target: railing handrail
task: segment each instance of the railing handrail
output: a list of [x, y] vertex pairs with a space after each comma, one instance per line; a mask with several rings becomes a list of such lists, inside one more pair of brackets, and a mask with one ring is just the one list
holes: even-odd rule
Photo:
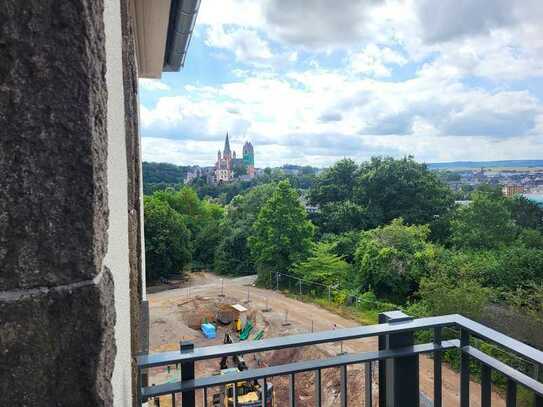
[[452, 340], [442, 341], [440, 345], [433, 343], [420, 344], [412, 346], [392, 350], [376, 351], [370, 351], [340, 355], [335, 357], [324, 359], [302, 361], [262, 368], [252, 369], [239, 372], [220, 375], [214, 375], [182, 382], [167, 383], [146, 388], [146, 390], [141, 395], [148, 398], [174, 393], [183, 392], [227, 384], [252, 379], [260, 379], [323, 369], [355, 364], [372, 362], [392, 358], [407, 356], [424, 353], [432, 353], [438, 351], [443, 351], [448, 349], [459, 348], [459, 340], [455, 339]]
[[455, 314], [445, 316], [422, 318], [412, 320], [346, 328], [279, 337], [256, 341], [245, 341], [232, 344], [218, 345], [195, 348], [193, 352], [185, 353], [174, 351], [140, 355], [137, 360], [139, 368], [144, 368], [170, 365], [189, 361], [196, 362], [196, 361], [240, 354], [254, 353], [286, 348], [306, 346], [357, 339], [424, 329], [439, 327], [451, 326], [456, 324]]
[[[543, 407], [543, 384], [538, 373], [543, 365], [543, 352], [484, 325], [457, 314], [426, 318], [414, 319], [399, 311], [393, 311], [379, 314], [380, 324], [294, 335], [261, 340], [194, 348], [191, 342], [180, 342], [180, 351], [140, 355], [137, 359], [138, 369], [178, 364], [182, 365], [179, 382], [142, 387], [138, 386], [142, 400], [170, 393], [173, 401], [177, 393], [183, 393], [183, 406], [195, 406], [195, 391], [203, 388], [204, 400], [207, 400], [207, 388], [251, 379], [264, 381], [264, 387], [268, 378], [285, 375], [289, 376], [289, 393], [293, 404], [295, 388], [294, 378], [297, 373], [311, 371], [316, 373], [317, 403], [320, 407], [320, 369], [340, 367], [342, 406], [347, 406], [347, 365], [360, 363], [365, 364], [366, 386], [366, 405], [371, 406], [371, 361], [391, 360], [391, 376], [387, 375], [388, 364], [379, 363], [379, 394], [387, 394], [387, 399], [409, 400], [410, 405], [416, 403], [420, 396], [417, 377], [418, 373], [418, 353], [434, 353], [434, 399], [438, 406], [442, 406], [441, 371], [441, 351], [457, 347], [460, 351], [460, 406], [469, 407], [470, 358], [481, 362], [481, 395], [482, 405], [489, 406], [491, 401], [491, 373], [493, 369], [507, 377], [506, 405], [514, 405], [518, 383], [533, 391], [535, 405]], [[300, 347], [365, 338], [378, 337], [378, 351], [348, 354], [326, 359], [304, 361], [242, 371], [215, 376], [194, 378], [194, 363], [203, 360], [296, 347]], [[469, 345], [471, 336], [491, 342], [535, 364], [535, 373], [532, 377]], [[433, 343], [414, 345], [414, 331], [433, 329]], [[441, 341], [441, 333], [444, 326], [459, 329], [459, 339]], [[261, 403], [267, 406], [265, 391]], [[392, 394], [387, 391], [388, 385], [395, 389]], [[405, 371], [411, 371], [411, 375], [404, 376]]]
[[497, 344], [536, 364], [543, 365], [543, 352], [537, 349], [486, 326], [458, 314], [452, 314], [443, 316], [423, 318], [405, 321], [346, 328], [272, 338], [258, 341], [247, 341], [238, 343], [195, 348], [193, 352], [183, 354], [178, 351], [172, 351], [140, 355], [137, 359], [138, 367], [143, 368], [162, 366], [179, 363], [186, 361], [195, 361], [239, 354], [253, 353], [285, 348], [306, 346], [332, 342], [336, 342], [402, 332], [439, 327], [452, 326], [467, 330], [475, 336]]
[[473, 336], [492, 342], [538, 365], [543, 365], [543, 352], [533, 347], [513, 338], [502, 333], [477, 322], [458, 314], [449, 315], [454, 319], [455, 323], [459, 328], [468, 330]]

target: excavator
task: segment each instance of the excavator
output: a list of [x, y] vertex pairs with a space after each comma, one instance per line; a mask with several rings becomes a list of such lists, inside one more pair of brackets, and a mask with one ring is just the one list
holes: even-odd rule
[[[250, 381], [241, 381], [236, 383], [237, 403], [236, 405], [240, 407], [262, 407], [262, 393], [264, 390], [261, 384], [256, 380]], [[213, 395], [213, 407], [234, 407], [234, 384], [226, 384], [220, 392]], [[220, 375], [240, 372], [248, 369], [248, 368], [242, 356], [237, 354], [232, 356], [232, 361], [235, 367], [228, 367], [228, 357], [222, 357], [220, 364], [220, 369], [216, 374]], [[267, 407], [275, 407], [273, 393], [273, 387], [271, 383], [267, 383], [266, 396]], [[226, 344], [233, 343], [232, 335], [225, 333], [224, 342]]]

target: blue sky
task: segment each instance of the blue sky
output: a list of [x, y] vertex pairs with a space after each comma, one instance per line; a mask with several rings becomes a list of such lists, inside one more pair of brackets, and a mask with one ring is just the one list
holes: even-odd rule
[[239, 152], [244, 140], [254, 143], [256, 166], [261, 167], [291, 163], [324, 167], [345, 156], [364, 161], [373, 155], [413, 156], [420, 161], [433, 162], [465, 160], [543, 159], [543, 3], [539, 0], [355, 0], [202, 0], [195, 31], [184, 70], [177, 73], [165, 73], [160, 80], [140, 79], [140, 106], [143, 155], [145, 160], [181, 164], [212, 165], [228, 130], [233, 145]]

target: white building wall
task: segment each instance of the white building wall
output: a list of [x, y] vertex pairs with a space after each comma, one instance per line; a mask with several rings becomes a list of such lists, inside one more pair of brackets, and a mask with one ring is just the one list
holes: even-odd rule
[[132, 405], [131, 382], [131, 344], [130, 311], [129, 266], [128, 226], [128, 194], [127, 185], [128, 181], [127, 166], [123, 80], [122, 47], [122, 32], [120, 4], [119, 0], [105, 0], [104, 19], [105, 29], [106, 61], [107, 71], [106, 76], [108, 95], [107, 129], [108, 133], [108, 195], [109, 213], [108, 250], [105, 260], [105, 264], [111, 271], [114, 279], [116, 320], [115, 330], [116, 352], [115, 365], [112, 380], [114, 407], [128, 407]]

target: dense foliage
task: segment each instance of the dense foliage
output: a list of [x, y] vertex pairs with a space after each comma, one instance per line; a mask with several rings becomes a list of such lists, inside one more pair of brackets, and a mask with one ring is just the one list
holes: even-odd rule
[[293, 264], [306, 258], [310, 252], [314, 233], [314, 226], [307, 218], [307, 213], [300, 203], [298, 193], [290, 185], [288, 181], [280, 181], [271, 196], [263, 205], [252, 228], [252, 233], [248, 240], [251, 254], [255, 260], [256, 267], [259, 274], [259, 280], [264, 283], [271, 282], [271, 272], [287, 272]]
[[146, 269], [149, 281], [153, 281], [160, 277], [167, 277], [173, 274], [182, 274], [185, 268], [191, 264], [197, 268], [206, 267], [214, 262], [214, 248], [218, 245], [221, 236], [219, 227], [219, 223], [223, 216], [223, 208], [213, 203], [199, 199], [194, 190], [184, 186], [181, 190], [168, 189], [155, 192], [153, 195], [145, 197], [145, 235]]
[[176, 187], [183, 184], [185, 178], [191, 167], [187, 166], [178, 166], [167, 163], [163, 163], [143, 162], [142, 170], [144, 182], [143, 187], [145, 196], [159, 190], [165, 189], [169, 187]]
[[165, 202], [153, 196], [144, 198], [144, 211], [145, 221], [144, 225], [145, 235], [145, 261], [146, 277], [149, 282], [172, 274], [183, 273], [185, 266], [189, 264], [192, 258], [191, 234], [186, 225], [183, 216], [178, 213]]
[[[505, 198], [495, 186], [481, 186], [468, 192], [469, 202], [455, 206], [454, 195], [442, 181], [451, 179], [452, 175], [446, 172], [435, 173], [408, 157], [403, 159], [375, 158], [360, 164], [346, 158], [318, 175], [309, 168], [266, 169], [262, 176], [250, 181], [211, 186], [198, 180], [193, 186], [158, 191], [145, 199], [145, 224], [147, 268], [150, 280], [180, 272], [189, 266], [210, 268], [219, 273], [233, 275], [258, 274], [260, 284], [270, 284], [273, 272], [292, 274], [313, 285], [317, 294], [321, 285], [335, 287], [345, 294], [337, 299], [355, 295], [372, 303], [384, 302], [406, 307], [415, 315], [426, 315], [459, 312], [476, 318], [484, 313], [489, 304], [512, 307], [540, 318], [543, 312], [543, 208], [523, 197]], [[302, 204], [307, 201], [319, 209], [309, 217]]]
[[318, 177], [310, 193], [310, 199], [312, 203], [321, 207], [320, 216], [316, 219], [322, 233], [340, 233], [352, 230], [372, 228], [388, 223], [394, 219], [401, 217], [409, 224], [435, 224], [450, 211], [454, 203], [453, 193], [424, 165], [416, 162], [410, 157], [399, 160], [388, 158], [373, 158], [368, 162], [358, 165], [349, 159], [341, 160]]
[[263, 204], [272, 194], [275, 188], [275, 184], [270, 183], [257, 186], [244, 194], [236, 196], [226, 208], [224, 218], [221, 224], [221, 233], [223, 237], [217, 247], [215, 254], [215, 259], [214, 270], [221, 274], [240, 275], [253, 274], [255, 271], [255, 264], [251, 256], [247, 241], [252, 232], [252, 227], [258, 215]]
[[352, 266], [341, 257], [334, 253], [333, 246], [331, 243], [321, 243], [315, 245], [309, 256], [305, 259], [294, 265], [292, 269], [292, 273], [305, 281], [312, 283], [317, 290], [324, 292], [328, 286], [340, 286], [345, 284], [352, 271]]

